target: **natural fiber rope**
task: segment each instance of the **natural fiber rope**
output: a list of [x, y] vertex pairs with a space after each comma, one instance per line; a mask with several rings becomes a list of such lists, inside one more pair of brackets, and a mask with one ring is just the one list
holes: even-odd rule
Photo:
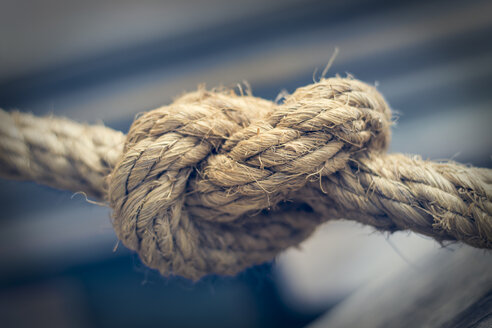
[[32, 180], [58, 188], [87, 192], [90, 196], [108, 201], [113, 210], [113, 224], [117, 235], [126, 246], [138, 252], [144, 263], [165, 275], [174, 274], [196, 279], [209, 273], [234, 274], [248, 266], [270, 260], [283, 249], [301, 242], [321, 223], [333, 219], [351, 219], [389, 232], [407, 229], [441, 240], [457, 240], [479, 248], [492, 248], [492, 170], [469, 167], [452, 162], [438, 163], [384, 152], [390, 140], [391, 111], [375, 88], [353, 79], [331, 78], [300, 88], [280, 104], [227, 91], [207, 91], [202, 89], [182, 96], [172, 104], [143, 114], [133, 124], [127, 136], [102, 126], [89, 126], [54, 117], [39, 118], [26, 114], [0, 112], [0, 174], [8, 178]]

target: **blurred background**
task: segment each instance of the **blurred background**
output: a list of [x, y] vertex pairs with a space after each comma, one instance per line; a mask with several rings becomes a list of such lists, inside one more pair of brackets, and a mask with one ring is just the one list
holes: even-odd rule
[[[104, 124], [126, 132], [136, 114], [171, 102], [174, 97], [203, 83], [209, 88], [220, 85], [232, 87], [244, 81], [250, 82], [254, 95], [273, 100], [283, 90], [290, 92], [317, 79], [337, 47], [340, 51], [327, 75], [351, 75], [378, 87], [398, 115], [390, 151], [418, 154], [431, 159], [451, 159], [478, 166], [491, 167], [492, 141], [492, 1], [365, 1], [361, 0], [307, 1], [293, 0], [123, 1], [0, 0], [0, 109], [28, 111], [38, 115], [62, 115], [79, 121]], [[333, 222], [323, 225], [299, 248], [286, 251], [276, 261], [249, 269], [235, 277], [208, 276], [196, 284], [181, 278], [165, 278], [143, 266], [137, 256], [118, 244], [110, 223], [108, 209], [87, 203], [83, 197], [26, 182], [0, 181], [0, 325], [4, 327], [156, 327], [264, 327], [343, 326], [369, 300], [379, 299], [378, 286], [400, 286], [400, 296], [427, 286], [423, 281], [458, 275], [468, 267], [467, 281], [479, 281], [468, 297], [455, 290], [447, 299], [457, 299], [453, 314], [473, 309], [473, 301], [492, 302], [492, 256], [457, 245], [444, 247], [422, 236], [401, 232], [388, 236], [349, 222]], [[371, 318], [384, 318], [388, 308], [381, 305], [352, 325]], [[473, 264], [449, 266], [471, 258], [483, 266], [472, 271]], [[396, 306], [398, 296], [388, 296], [385, 305]], [[453, 319], [449, 316], [432, 326]], [[414, 292], [415, 305], [421, 294]]]

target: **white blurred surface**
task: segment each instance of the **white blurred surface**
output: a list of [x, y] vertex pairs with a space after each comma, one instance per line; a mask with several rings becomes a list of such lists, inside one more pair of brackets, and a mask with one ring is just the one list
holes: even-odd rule
[[331, 311], [324, 315], [308, 327], [314, 328], [319, 327], [343, 328], [360, 327], [371, 328], [394, 327], [408, 328], [419, 327], [423, 328], [446, 327], [473, 327], [484, 328], [489, 327], [492, 323], [490, 300], [490, 291], [492, 287], [492, 253], [467, 246], [462, 245], [434, 254], [427, 254], [416, 262], [420, 266], [413, 271], [406, 268], [400, 268], [386, 275], [378, 276], [345, 299]]
[[291, 248], [279, 256], [277, 260], [277, 270], [286, 302], [295, 308], [310, 311], [323, 308], [352, 293], [360, 287], [375, 279], [380, 279], [400, 270], [416, 270], [418, 261], [422, 257], [432, 253], [448, 252], [433, 240], [409, 232], [397, 232], [391, 235], [375, 232], [373, 228], [348, 221], [333, 221], [320, 226], [318, 230], [297, 249]]

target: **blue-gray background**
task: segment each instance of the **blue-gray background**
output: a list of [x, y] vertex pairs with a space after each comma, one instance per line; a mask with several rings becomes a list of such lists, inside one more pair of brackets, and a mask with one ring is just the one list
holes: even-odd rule
[[[488, 1], [316, 1], [285, 0], [281, 1], [240, 0], [184, 1], [67, 1], [0, 0], [0, 108], [59, 115], [91, 123], [102, 122], [111, 127], [126, 131], [136, 114], [170, 102], [174, 96], [204, 83], [209, 87], [220, 85], [233, 87], [244, 80], [250, 83], [255, 95], [273, 100], [284, 89], [289, 92], [312, 81], [325, 66], [337, 46], [341, 51], [327, 74], [349, 74], [377, 86], [398, 114], [398, 123], [394, 130], [391, 151], [420, 154], [425, 158], [453, 160], [491, 168], [492, 141], [490, 125], [492, 117], [492, 3]], [[177, 278], [166, 279], [145, 268], [136, 256], [120, 245], [113, 253], [116, 239], [110, 227], [108, 210], [86, 203], [82, 197], [29, 183], [0, 180], [0, 325], [13, 326], [90, 327], [94, 326], [239, 327], [302, 327], [348, 295], [338, 295], [322, 307], [297, 307], [283, 297], [271, 263], [252, 268], [233, 278], [209, 277], [196, 284]]]

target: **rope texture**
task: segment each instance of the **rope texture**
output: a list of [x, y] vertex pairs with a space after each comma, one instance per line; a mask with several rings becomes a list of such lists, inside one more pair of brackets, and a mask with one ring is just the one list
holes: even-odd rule
[[143, 114], [133, 123], [127, 136], [102, 126], [88, 126], [57, 118], [37, 118], [27, 114], [0, 112], [0, 171], [3, 177], [32, 180], [59, 188], [85, 192], [94, 197], [106, 200], [113, 209], [113, 224], [117, 235], [127, 247], [138, 252], [144, 263], [166, 275], [175, 274], [196, 280], [209, 273], [234, 274], [249, 266], [270, 260], [283, 249], [301, 243], [320, 223], [333, 219], [348, 219], [371, 225], [382, 231], [410, 230], [432, 237], [438, 241], [457, 240], [479, 248], [492, 248], [492, 170], [469, 167], [454, 162], [438, 163], [385, 152], [390, 140], [391, 112], [385, 101], [375, 88], [354, 79], [336, 77], [320, 81], [297, 90], [280, 104], [225, 90], [207, 91], [203, 89], [183, 95], [171, 104]]
[[125, 139], [125, 134], [100, 125], [90, 126], [77, 123], [67, 119], [56, 117], [48, 117], [40, 118], [32, 115], [15, 112], [10, 113], [0, 110], [0, 176], [10, 179], [23, 180], [30, 180], [57, 188], [84, 192], [92, 197], [104, 200], [107, 188], [105, 181], [121, 155]]

